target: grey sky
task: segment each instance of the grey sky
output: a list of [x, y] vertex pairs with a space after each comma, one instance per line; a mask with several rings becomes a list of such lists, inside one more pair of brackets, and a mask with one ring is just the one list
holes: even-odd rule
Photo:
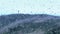
[[33, 15], [34, 14], [36, 13], [37, 15], [39, 12], [39, 14], [43, 13], [56, 15], [60, 15], [60, 0], [0, 0], [0, 16], [2, 14], [6, 14], [17, 13], [18, 10], [20, 10], [20, 13], [29, 13], [30, 14], [32, 10]]

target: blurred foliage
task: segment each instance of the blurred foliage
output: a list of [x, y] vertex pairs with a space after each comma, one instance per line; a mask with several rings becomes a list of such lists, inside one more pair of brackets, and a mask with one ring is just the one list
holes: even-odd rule
[[[12, 27], [8, 28], [8, 32], [3, 32], [3, 34], [17, 34], [22, 33], [20, 34], [25, 34], [33, 32], [37, 30], [38, 30], [42, 29], [40, 30], [45, 31], [45, 34], [60, 34], [60, 26], [59, 26], [56, 24], [60, 22], [60, 19], [54, 19], [58, 17], [54, 17], [53, 19], [49, 19], [43, 22], [40, 22], [34, 23], [34, 21], [23, 23], [19, 24], [16, 26], [12, 28], [10, 28]], [[3, 16], [0, 16], [0, 24], [3, 24], [1, 25], [0, 26], [1, 27], [3, 27], [7, 25], [12, 23], [13, 22], [17, 20], [20, 20], [32, 17], [35, 16], [33, 17], [39, 16], [43, 18], [43, 17], [47, 17], [49, 15], [32, 15], [26, 14], [28, 15], [20, 14], [13, 15], [15, 14], [11, 15]]]

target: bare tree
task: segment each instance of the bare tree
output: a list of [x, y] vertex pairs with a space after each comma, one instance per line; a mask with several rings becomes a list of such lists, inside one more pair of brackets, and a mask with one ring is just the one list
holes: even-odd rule
[[18, 13], [19, 15], [19, 11], [18, 9]]

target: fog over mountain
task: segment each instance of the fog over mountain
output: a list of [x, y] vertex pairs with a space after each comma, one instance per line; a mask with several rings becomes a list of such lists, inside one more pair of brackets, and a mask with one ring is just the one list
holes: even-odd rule
[[34, 15], [30, 14], [11, 14], [9, 15], [1, 15], [0, 18], [0, 34], [60, 34], [60, 16], [56, 16], [44, 14], [32, 14]]

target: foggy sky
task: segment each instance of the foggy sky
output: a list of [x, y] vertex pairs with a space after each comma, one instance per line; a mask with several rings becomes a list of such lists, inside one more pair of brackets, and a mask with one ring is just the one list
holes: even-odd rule
[[17, 13], [18, 9], [20, 12], [21, 13], [28, 14], [26, 13], [31, 14], [49, 14], [56, 15], [60, 15], [60, 0], [0, 0], [0, 15], [3, 14], [10, 14]]

